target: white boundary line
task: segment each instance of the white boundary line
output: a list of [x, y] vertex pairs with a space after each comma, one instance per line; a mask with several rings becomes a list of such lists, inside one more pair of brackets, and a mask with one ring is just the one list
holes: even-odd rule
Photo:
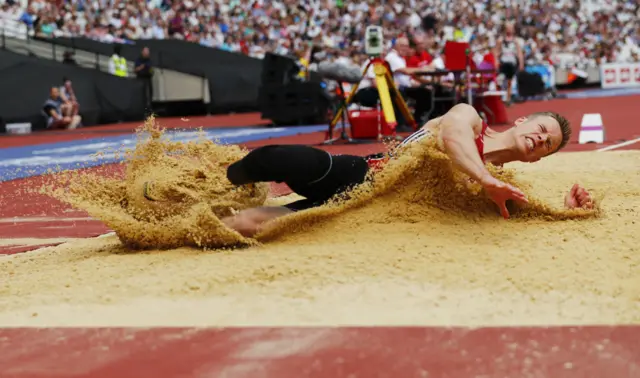
[[95, 220], [94, 218], [88, 217], [12, 217], [10, 218], [0, 218], [0, 224], [5, 223], [19, 223], [42, 222], [63, 222], [86, 221]]
[[[0, 259], [6, 259], [17, 258], [17, 257], [28, 253], [30, 254], [42, 252], [54, 248], [59, 247], [66, 244], [76, 241], [81, 240], [85, 240], [109, 237], [112, 236], [116, 236], [115, 232], [112, 231], [95, 237], [83, 238], [67, 238], [67, 240], [63, 241], [59, 244], [51, 246], [44, 246], [23, 252], [19, 253], [11, 254], [0, 254]], [[11, 248], [23, 247], [27, 247], [32, 246], [36, 247], [40, 244], [19, 244], [15, 245], [0, 245], [1, 246]], [[48, 240], [53, 240], [52, 238]], [[43, 244], [48, 244], [47, 242]]]
[[[17, 238], [7, 238], [0, 240], [0, 247], [12, 247], [31, 246], [35, 246], [44, 244], [65, 243], [80, 240], [92, 239], [93, 237], [83, 238], [79, 237], [45, 238], [38, 238], [21, 237]], [[114, 231], [96, 236], [95, 238], [102, 238], [116, 235]]]
[[632, 140], [616, 144], [598, 149], [596, 151], [598, 152], [602, 152], [614, 150], [623, 147], [638, 143], [640, 142], [640, 138], [637, 138]]
[[7, 238], [0, 240], [0, 247], [15, 247], [34, 246], [46, 244], [63, 243], [73, 240], [77, 240], [79, 238]]

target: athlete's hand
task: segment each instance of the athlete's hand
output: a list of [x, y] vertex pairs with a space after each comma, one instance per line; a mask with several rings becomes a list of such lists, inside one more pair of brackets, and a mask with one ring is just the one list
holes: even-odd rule
[[489, 197], [498, 207], [503, 218], [508, 219], [509, 215], [506, 205], [506, 200], [513, 200], [519, 203], [529, 203], [524, 193], [517, 188], [501, 181], [489, 175], [488, 177], [484, 178], [481, 183], [485, 191]]
[[590, 193], [584, 188], [578, 184], [574, 184], [569, 192], [565, 197], [565, 207], [569, 209], [579, 208], [578, 207], [586, 209], [592, 209], [594, 205]]

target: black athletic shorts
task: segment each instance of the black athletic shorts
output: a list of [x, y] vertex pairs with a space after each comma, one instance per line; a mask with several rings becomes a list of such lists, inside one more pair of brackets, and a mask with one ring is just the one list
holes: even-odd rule
[[517, 72], [518, 68], [516, 64], [512, 63], [500, 63], [499, 70], [500, 73], [504, 74], [507, 79], [510, 80], [514, 78]]
[[290, 209], [296, 211], [302, 210], [322, 205], [334, 196], [339, 195], [359, 184], [364, 182], [369, 169], [366, 157], [350, 155], [331, 155], [327, 153], [330, 160], [328, 169], [325, 170], [325, 174], [318, 179], [310, 183], [303, 183], [287, 182], [287, 185], [296, 193], [306, 198], [286, 205], [284, 206]]
[[323, 150], [309, 146], [301, 145], [270, 145], [257, 148], [253, 150], [240, 160], [230, 165], [227, 170], [227, 177], [232, 184], [239, 185], [261, 182], [269, 182], [286, 183], [296, 193], [306, 198], [285, 206], [290, 209], [300, 210], [324, 204], [330, 199], [365, 181], [369, 168], [367, 158], [351, 155], [332, 155]]

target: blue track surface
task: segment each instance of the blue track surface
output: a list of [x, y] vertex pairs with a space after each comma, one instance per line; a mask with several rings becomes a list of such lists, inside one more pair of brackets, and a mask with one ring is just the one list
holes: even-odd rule
[[[126, 148], [132, 148], [136, 142], [136, 136], [132, 134], [109, 137], [104, 137], [44, 144], [29, 146], [0, 149], [0, 182], [44, 174], [50, 170], [63, 170], [83, 168], [118, 162], [122, 159], [115, 156], [114, 152]], [[216, 140], [224, 144], [236, 144], [265, 139], [311, 133], [326, 130], [326, 124], [317, 126], [311, 126], [276, 128], [255, 127], [247, 128], [218, 128], [205, 130], [206, 137], [211, 140]], [[197, 131], [172, 131], [168, 130], [166, 134], [169, 139], [177, 141], [189, 141], [198, 139]], [[102, 151], [104, 155], [97, 160], [93, 155]]]

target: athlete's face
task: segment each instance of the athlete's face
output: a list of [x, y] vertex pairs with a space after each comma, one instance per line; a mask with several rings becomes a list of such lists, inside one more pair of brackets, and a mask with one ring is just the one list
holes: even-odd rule
[[526, 162], [534, 162], [557, 151], [562, 141], [562, 132], [559, 123], [554, 118], [544, 115], [528, 118], [522, 117], [516, 121], [516, 125], [514, 132], [515, 144], [520, 156], [520, 160]]

